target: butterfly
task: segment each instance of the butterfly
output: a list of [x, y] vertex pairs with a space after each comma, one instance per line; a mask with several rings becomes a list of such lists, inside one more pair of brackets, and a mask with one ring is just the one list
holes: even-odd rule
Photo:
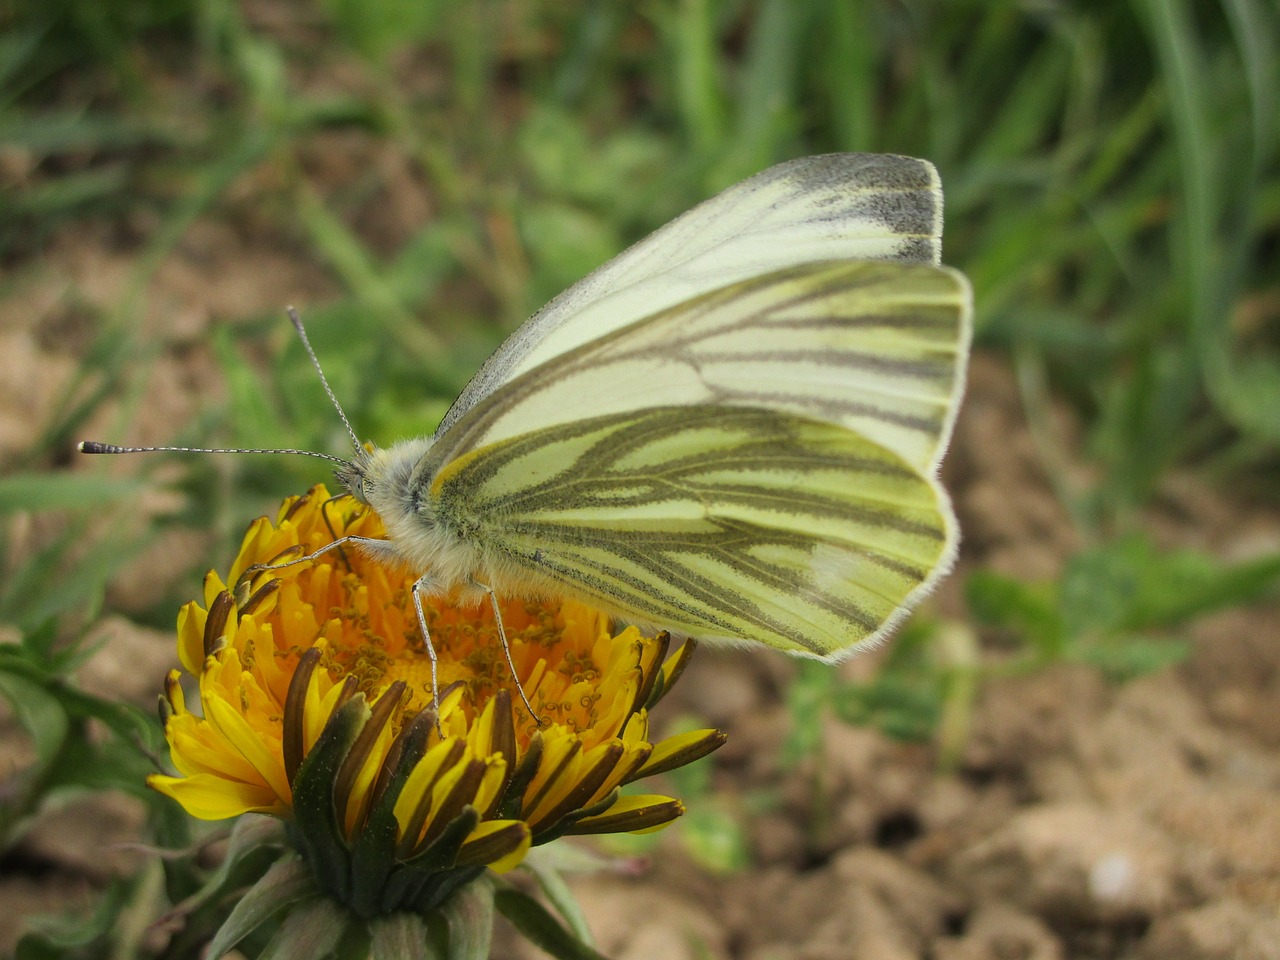
[[495, 596], [572, 597], [634, 623], [715, 641], [758, 644], [833, 662], [882, 638], [951, 566], [957, 549], [957, 522], [937, 475], [960, 402], [970, 339], [971, 293], [964, 275], [939, 265], [942, 193], [936, 170], [926, 161], [891, 155], [835, 154], [784, 162], [730, 188], [654, 232], [563, 293], [516, 330], [481, 367], [431, 435], [380, 448], [362, 446], [335, 471], [346, 490], [381, 516], [388, 538], [358, 543], [371, 556], [421, 572], [414, 589], [422, 629], [421, 597], [451, 593]]
[[786, 162], [724, 191], [644, 239], [563, 293], [514, 332], [471, 379], [433, 435], [359, 453], [336, 474], [353, 495], [380, 514], [389, 536], [372, 551], [422, 572], [425, 593], [489, 588], [501, 595], [559, 595], [582, 600], [626, 620], [712, 640], [755, 643], [832, 661], [879, 639], [950, 568], [957, 546], [957, 523], [936, 475], [959, 405], [970, 336], [971, 293], [963, 275], [939, 265], [942, 190], [932, 165], [895, 155], [836, 154]]

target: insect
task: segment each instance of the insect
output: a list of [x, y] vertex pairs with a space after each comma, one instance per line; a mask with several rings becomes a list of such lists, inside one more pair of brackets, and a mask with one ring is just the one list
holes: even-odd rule
[[[890, 155], [836, 154], [783, 163], [728, 189], [661, 228], [563, 293], [513, 333], [474, 376], [433, 434], [380, 449], [361, 446], [335, 472], [348, 492], [380, 514], [388, 539], [359, 541], [371, 556], [421, 572], [413, 590], [424, 635], [421, 597], [456, 590], [476, 598], [564, 596], [580, 599], [625, 620], [710, 640], [758, 644], [833, 662], [882, 638], [949, 568], [957, 551], [957, 523], [936, 474], [960, 403], [970, 336], [971, 292], [962, 274], [939, 265], [942, 193], [935, 169], [925, 161]], [[133, 450], [83, 443], [87, 453]]]

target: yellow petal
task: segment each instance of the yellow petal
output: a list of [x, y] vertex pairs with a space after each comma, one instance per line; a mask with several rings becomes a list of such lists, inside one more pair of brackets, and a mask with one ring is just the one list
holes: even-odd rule
[[[282, 755], [269, 748], [261, 733], [253, 728], [235, 709], [221, 699], [213, 698], [205, 703], [206, 716], [227, 739], [228, 741], [261, 776], [281, 800], [287, 803], [291, 800], [292, 794], [284, 768]], [[277, 739], [275, 746], [280, 747]]]
[[273, 791], [262, 785], [239, 783], [215, 775], [198, 774], [190, 777], [171, 777], [151, 774], [147, 779], [147, 786], [179, 802], [190, 815], [202, 820], [219, 820], [253, 812], [284, 816], [290, 808]]
[[679, 767], [698, 759], [718, 749], [725, 741], [725, 735], [717, 730], [711, 728], [690, 731], [667, 738], [655, 745], [652, 754], [632, 779], [637, 779]]
[[677, 799], [659, 795], [633, 795], [621, 797], [603, 814], [578, 821], [567, 832], [571, 834], [590, 834], [624, 832], [643, 834], [663, 829], [685, 812], [684, 805]]
[[[393, 808], [393, 813], [399, 825], [399, 838], [403, 839], [405, 829], [420, 804], [434, 795], [433, 788], [446, 767], [465, 763], [467, 753], [459, 748], [462, 742], [457, 738], [448, 738], [429, 749], [410, 774]], [[412, 842], [416, 843], [419, 838], [415, 837]], [[423, 823], [429, 822], [429, 816]]]
[[179, 660], [186, 671], [194, 676], [200, 674], [204, 659], [204, 644], [203, 637], [205, 625], [207, 621], [207, 611], [193, 601], [184, 605], [180, 610], [177, 623]]

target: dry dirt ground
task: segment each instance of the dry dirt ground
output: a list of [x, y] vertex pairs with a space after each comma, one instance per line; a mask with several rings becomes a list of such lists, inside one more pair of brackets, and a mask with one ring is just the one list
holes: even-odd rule
[[[574, 882], [603, 951], [617, 958], [739, 958], [743, 960], [1140, 958], [1144, 960], [1262, 960], [1280, 955], [1280, 610], [1254, 607], [1204, 619], [1193, 627], [1194, 653], [1179, 666], [1115, 687], [1087, 667], [1066, 665], [984, 684], [959, 771], [939, 776], [936, 751], [830, 721], [820, 759], [785, 771], [776, 757], [787, 726], [780, 697], [794, 664], [777, 654], [702, 651], [666, 710], [694, 709], [730, 734], [729, 744], [712, 759], [716, 794], [730, 799], [770, 791], [779, 802], [748, 820], [754, 864], [734, 876], [711, 876], [692, 863], [674, 841], [664, 845], [641, 876], [594, 876]], [[219, 389], [207, 332], [221, 318], [323, 299], [332, 282], [272, 235], [224, 221], [198, 223], [146, 288], [145, 323], [165, 347], [151, 371], [130, 440], [161, 443]], [[935, 611], [954, 620], [966, 616], [959, 588], [967, 571], [981, 565], [1025, 576], [1052, 576], [1076, 544], [1022, 417], [1013, 380], [1001, 358], [978, 356], [947, 474], [967, 536], [960, 568], [937, 598]], [[116, 230], [81, 228], [51, 239], [35, 272], [28, 265], [18, 292], [0, 305], [0, 456], [7, 459], [30, 445], [86, 343], [75, 302], [111, 303], [126, 282], [136, 246]], [[124, 845], [138, 829], [138, 811], [122, 798], [95, 799], [48, 813], [0, 865], [0, 954], [8, 951], [25, 915], [88, 903], [108, 876], [140, 868], [140, 854]], [[109, 616], [95, 629], [106, 644], [82, 673], [85, 686], [150, 704], [173, 657], [171, 636], [138, 628], [127, 617], [179, 577], [165, 561], [173, 548], [201, 546], [168, 542], [123, 569], [108, 602], [126, 614]], [[1202, 547], [1235, 558], [1280, 546], [1280, 522], [1187, 479], [1170, 484], [1150, 523], [1164, 544]], [[0, 737], [4, 773], [21, 767], [28, 749], [9, 723]], [[40, 539], [42, 523], [18, 517], [9, 534]], [[495, 955], [535, 955], [505, 933]], [[840, 668], [856, 674], [869, 669], [865, 658]]]

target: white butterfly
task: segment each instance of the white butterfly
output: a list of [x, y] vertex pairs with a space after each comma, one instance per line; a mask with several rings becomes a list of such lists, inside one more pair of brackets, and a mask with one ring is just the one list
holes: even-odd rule
[[[421, 572], [413, 591], [424, 636], [421, 596], [451, 592], [496, 596], [575, 597], [630, 621], [711, 640], [757, 643], [831, 661], [882, 638], [951, 565], [958, 544], [955, 518], [936, 474], [960, 401], [970, 337], [971, 292], [963, 275], [939, 265], [942, 195], [935, 169], [925, 161], [889, 155], [837, 154], [785, 162], [731, 188], [661, 228], [562, 294], [511, 335], [466, 387], [433, 435], [355, 454], [337, 470], [338, 479], [385, 523], [387, 540], [351, 538], [374, 557]], [[86, 453], [182, 448], [126, 448], [85, 442]]]
[[936, 475], [959, 405], [970, 336], [971, 293], [963, 275], [939, 266], [942, 196], [935, 169], [924, 161], [885, 155], [839, 154], [786, 162], [738, 184], [661, 228], [562, 294], [511, 335], [468, 384], [434, 435], [359, 454], [337, 472], [340, 482], [382, 517], [389, 539], [365, 544], [376, 555], [423, 572], [415, 593], [473, 589], [491, 595], [571, 595], [627, 620], [712, 640], [754, 642], [832, 661], [880, 638], [951, 565], [957, 546], [956, 521]]

